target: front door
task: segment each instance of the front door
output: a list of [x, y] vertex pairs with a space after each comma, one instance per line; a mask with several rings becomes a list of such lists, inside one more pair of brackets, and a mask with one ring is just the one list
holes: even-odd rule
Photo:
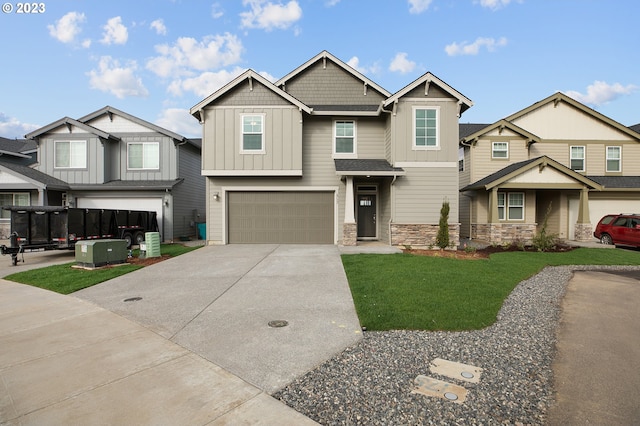
[[377, 234], [376, 215], [377, 211], [376, 202], [376, 194], [357, 194], [357, 237], [360, 239], [377, 239]]

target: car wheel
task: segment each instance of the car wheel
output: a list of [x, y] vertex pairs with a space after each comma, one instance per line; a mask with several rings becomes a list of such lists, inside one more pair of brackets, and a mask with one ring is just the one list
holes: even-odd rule
[[604, 235], [601, 235], [600, 242], [605, 245], [612, 245], [613, 243], [613, 241], [610, 235], [606, 234], [602, 234]]

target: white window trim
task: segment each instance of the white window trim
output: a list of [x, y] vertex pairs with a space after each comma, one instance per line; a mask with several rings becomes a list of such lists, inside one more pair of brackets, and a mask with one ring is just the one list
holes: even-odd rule
[[[333, 158], [344, 159], [353, 158], [357, 158], [357, 120], [342, 119], [340, 120], [334, 120], [332, 128], [332, 146], [333, 144], [332, 151]], [[348, 153], [336, 152], [336, 141], [337, 137], [336, 133], [337, 129], [337, 122], [353, 122], [353, 153]]]
[[[586, 168], [586, 147], [584, 146], [570, 146], [569, 168], [577, 172], [585, 172]], [[576, 159], [577, 160], [579, 158], [574, 158], [573, 155], [573, 148], [582, 148], [583, 155], [581, 159], [582, 159], [583, 165], [582, 169], [573, 169], [571, 164], [572, 160]]]
[[[507, 160], [509, 159], [509, 143], [507, 142], [492, 142], [492, 152], [491, 150], [492, 159]], [[498, 145], [499, 144], [504, 144], [506, 148], [504, 149], [496, 150], [496, 145]], [[502, 157], [498, 156], [495, 155], [496, 152], [506, 152], [506, 156]]]
[[[87, 140], [63, 140], [57, 141], [57, 139], [54, 143], [54, 168], [59, 169], [87, 169], [87, 156], [88, 152], [87, 145]], [[69, 143], [70, 148], [69, 152], [71, 156], [71, 144], [74, 143], [80, 143], [80, 142], [84, 143], [84, 164], [81, 166], [73, 166], [71, 165], [67, 167], [57, 165], [57, 152], [56, 145], [59, 143]], [[68, 162], [71, 163], [71, 161]]]
[[[160, 143], [156, 141], [152, 141], [148, 142], [147, 141], [143, 142], [127, 142], [127, 170], [159, 170], [161, 161], [160, 160]], [[158, 145], [158, 167], [142, 167], [140, 168], [130, 167], [129, 160], [129, 147], [132, 145]], [[144, 161], [144, 146], [143, 148], [143, 163]]]
[[[620, 146], [606, 146], [605, 149], [605, 168], [606, 172], [611, 172], [613, 173], [622, 171], [622, 147]], [[610, 159], [609, 156], [609, 148], [616, 148], [618, 149], [619, 157], [616, 159]], [[608, 166], [610, 160], [617, 160], [618, 162], [618, 169], [616, 170], [609, 170]]]
[[[505, 221], [521, 222], [525, 221], [526, 213], [526, 194], [523, 192], [499, 192], [497, 201], [496, 201], [498, 209], [498, 220]], [[516, 194], [522, 194], [522, 205], [512, 206], [509, 201], [510, 201], [510, 195], [514, 195]], [[514, 207], [522, 208], [522, 218], [514, 219], [510, 217], [510, 208]], [[503, 195], [503, 204], [500, 203], [500, 195]], [[502, 213], [500, 213], [500, 207], [502, 207]]]
[[[503, 192], [499, 192], [497, 197], [498, 217], [499, 220], [505, 220], [506, 214], [506, 207], [507, 193]], [[500, 203], [500, 195], [504, 196], [503, 197], [502, 203]], [[502, 212], [500, 211], [500, 207], [502, 207]]]
[[[525, 210], [526, 206], [525, 199], [525, 192], [510, 192], [506, 194], [506, 216], [508, 221], [525, 221]], [[514, 219], [510, 217], [510, 214], [512, 206], [510, 200], [510, 195], [522, 194], [522, 205], [513, 206], [522, 209], [522, 218]]]
[[[266, 120], [265, 121], [266, 113], [241, 113], [240, 116], [240, 131], [239, 142], [240, 154], [266, 154], [266, 149], [265, 147], [266, 143], [266, 138], [265, 134]], [[262, 145], [261, 149], [244, 149], [244, 118], [250, 116], [260, 116], [262, 120], [262, 130], [261, 134], [262, 136]]]
[[[412, 106], [412, 132], [411, 136], [412, 140], [412, 150], [441, 150], [440, 137], [440, 129], [441, 125], [440, 114], [440, 106]], [[416, 110], [436, 110], [436, 146], [420, 146], [416, 145]]]

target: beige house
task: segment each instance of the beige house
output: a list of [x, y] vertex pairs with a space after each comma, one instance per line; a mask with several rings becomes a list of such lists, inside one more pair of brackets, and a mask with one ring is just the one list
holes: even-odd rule
[[202, 173], [206, 178], [207, 240], [212, 243], [318, 243], [355, 245], [360, 240], [376, 240], [395, 245], [433, 245], [437, 234], [440, 210], [445, 199], [450, 203], [449, 229], [452, 246], [459, 242], [458, 203], [458, 118], [472, 104], [470, 100], [431, 73], [425, 74], [396, 93], [391, 93], [329, 53], [324, 51], [273, 83], [250, 69], [193, 107], [190, 113], [202, 123]]
[[561, 239], [584, 241], [593, 239], [592, 232], [600, 218], [609, 213], [640, 212], [640, 134], [561, 93], [557, 93], [491, 125], [461, 125], [459, 155], [460, 183], [460, 208], [461, 236], [497, 243], [518, 241], [529, 242], [547, 219], [547, 232], [556, 233]]

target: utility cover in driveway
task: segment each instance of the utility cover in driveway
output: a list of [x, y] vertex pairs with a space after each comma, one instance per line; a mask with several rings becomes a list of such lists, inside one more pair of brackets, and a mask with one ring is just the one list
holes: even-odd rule
[[266, 243], [289, 244], [334, 244], [334, 193], [310, 191], [303, 192], [293, 191], [269, 191], [241, 192], [228, 192], [228, 243], [254, 243], [261, 244]]

